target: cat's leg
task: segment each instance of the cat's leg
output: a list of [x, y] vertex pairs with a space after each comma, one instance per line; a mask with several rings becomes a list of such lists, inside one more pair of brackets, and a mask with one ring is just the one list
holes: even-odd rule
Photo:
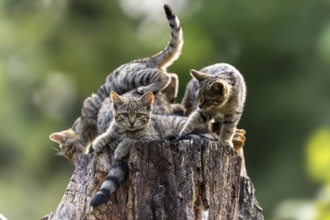
[[198, 82], [193, 80], [192, 80], [187, 84], [186, 89], [184, 95], [181, 102], [185, 109], [185, 116], [187, 116], [191, 114], [196, 108], [197, 110], [198, 102], [196, 95], [196, 91], [198, 90], [199, 86]]
[[198, 109], [191, 113], [188, 120], [185, 124], [183, 128], [180, 132], [179, 136], [182, 136], [191, 133], [196, 127], [209, 121], [212, 119], [212, 115], [210, 111], [204, 111], [200, 109]]
[[177, 74], [171, 73], [167, 75], [171, 76], [170, 77], [170, 81], [168, 85], [162, 91], [166, 96], [168, 99], [170, 103], [174, 103], [175, 100], [177, 96], [178, 92], [178, 88], [179, 82]]
[[232, 140], [235, 133], [235, 130], [238, 123], [238, 118], [235, 114], [232, 114], [228, 115], [224, 115], [224, 121], [223, 119], [220, 135], [220, 139], [222, 140], [232, 147], [233, 147], [233, 145]]
[[111, 134], [110, 134], [107, 132], [103, 133], [103, 134], [99, 136], [93, 141], [92, 146], [95, 152], [97, 153], [101, 152], [101, 151], [105, 145], [106, 146], [109, 142], [110, 144], [111, 138]]
[[171, 80], [171, 77], [165, 72], [160, 70], [154, 69], [147, 72], [148, 76], [146, 76], [141, 80], [145, 79], [144, 80], [143, 84], [148, 86], [140, 86], [137, 90], [138, 93], [142, 95], [143, 94], [148, 91], [155, 93], [162, 90], [167, 87]]
[[121, 160], [125, 158], [129, 153], [130, 148], [132, 143], [132, 141], [125, 140], [120, 143], [119, 144], [116, 149], [114, 153], [114, 159], [117, 160]]
[[105, 133], [104, 134], [99, 136], [93, 141], [92, 146], [95, 152], [97, 153], [101, 152], [102, 148], [107, 144], [109, 143], [109, 141]]
[[186, 111], [185, 107], [181, 104], [177, 103], [173, 104], [171, 104], [171, 108], [172, 112], [173, 115], [184, 116]]

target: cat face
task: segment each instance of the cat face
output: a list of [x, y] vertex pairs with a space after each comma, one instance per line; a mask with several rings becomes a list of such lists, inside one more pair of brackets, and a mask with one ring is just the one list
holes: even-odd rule
[[112, 91], [111, 94], [111, 98], [113, 106], [114, 114], [114, 119], [118, 126], [125, 130], [129, 131], [133, 131], [140, 130], [148, 126], [151, 117], [152, 105], [154, 100], [154, 96], [151, 92], [147, 92], [138, 99], [129, 99], [119, 95]]
[[209, 74], [200, 72], [195, 70], [191, 70], [191, 74], [199, 83], [199, 87], [197, 92], [198, 106], [200, 108], [204, 109], [208, 109], [214, 107], [219, 107], [223, 105], [226, 101], [228, 97], [229, 93], [229, 87], [228, 83]]
[[49, 137], [50, 140], [59, 144], [59, 149], [57, 155], [62, 156], [63, 156], [69, 160], [70, 162], [74, 163], [77, 159], [76, 157], [81, 154], [85, 153], [85, 146], [81, 144], [77, 136], [73, 130], [70, 129], [59, 132], [52, 133]]

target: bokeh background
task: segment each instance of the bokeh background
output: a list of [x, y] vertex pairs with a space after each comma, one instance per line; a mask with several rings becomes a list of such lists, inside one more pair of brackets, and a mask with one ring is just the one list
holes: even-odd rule
[[191, 68], [199, 69], [205, 66], [219, 62], [228, 62], [237, 67], [244, 75], [248, 89], [246, 108], [239, 127], [247, 130], [247, 140], [245, 150], [248, 173], [255, 185], [257, 198], [264, 210], [265, 218], [277, 220], [286, 219], [330, 219], [330, 0], [281, 0], [275, 1], [247, 0], [170, 0], [166, 1], [144, 0], [114, 0], [110, 1], [78, 0], [0, 0], [0, 210], [8, 219], [38, 219], [56, 208], [69, 181], [73, 168], [65, 159], [54, 156], [55, 152], [52, 148], [58, 146], [47, 139], [50, 133], [68, 128], [79, 115], [83, 100], [97, 90], [109, 72], [130, 60], [149, 56], [164, 48], [169, 38], [169, 29], [163, 10], [163, 4], [168, 3], [179, 17], [183, 25], [185, 43], [182, 57], [168, 69], [180, 76], [180, 91], [178, 102], [181, 100]]

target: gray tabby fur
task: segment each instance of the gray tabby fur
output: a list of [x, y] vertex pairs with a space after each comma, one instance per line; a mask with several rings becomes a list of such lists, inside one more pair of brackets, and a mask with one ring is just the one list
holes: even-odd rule
[[205, 67], [199, 71], [191, 70], [191, 74], [194, 78], [188, 83], [182, 103], [186, 109], [186, 113], [190, 114], [189, 119], [180, 133], [180, 136], [188, 134], [196, 127], [201, 124], [208, 123], [213, 119], [221, 119], [220, 139], [226, 142], [231, 146], [233, 146], [232, 140], [235, 133], [235, 130], [243, 112], [244, 105], [246, 97], [246, 87], [244, 79], [240, 72], [234, 67], [225, 63], [219, 63]]

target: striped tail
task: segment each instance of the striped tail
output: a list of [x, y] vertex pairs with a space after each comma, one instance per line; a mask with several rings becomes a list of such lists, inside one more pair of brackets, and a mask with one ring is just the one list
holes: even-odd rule
[[116, 191], [116, 190], [120, 185], [126, 177], [128, 172], [128, 166], [126, 162], [122, 161], [116, 161], [115, 165], [111, 167], [111, 168], [108, 175], [107, 175], [98, 192], [95, 194], [90, 203], [90, 205], [94, 207], [107, 201], [111, 194]]
[[169, 42], [165, 49], [158, 53], [152, 56], [150, 59], [154, 60], [157, 64], [160, 69], [162, 68], [165, 69], [169, 66], [176, 60], [178, 59], [181, 53], [183, 45], [183, 34], [180, 22], [177, 16], [174, 14], [169, 6], [165, 4], [164, 8], [169, 24], [171, 28], [171, 37]]

